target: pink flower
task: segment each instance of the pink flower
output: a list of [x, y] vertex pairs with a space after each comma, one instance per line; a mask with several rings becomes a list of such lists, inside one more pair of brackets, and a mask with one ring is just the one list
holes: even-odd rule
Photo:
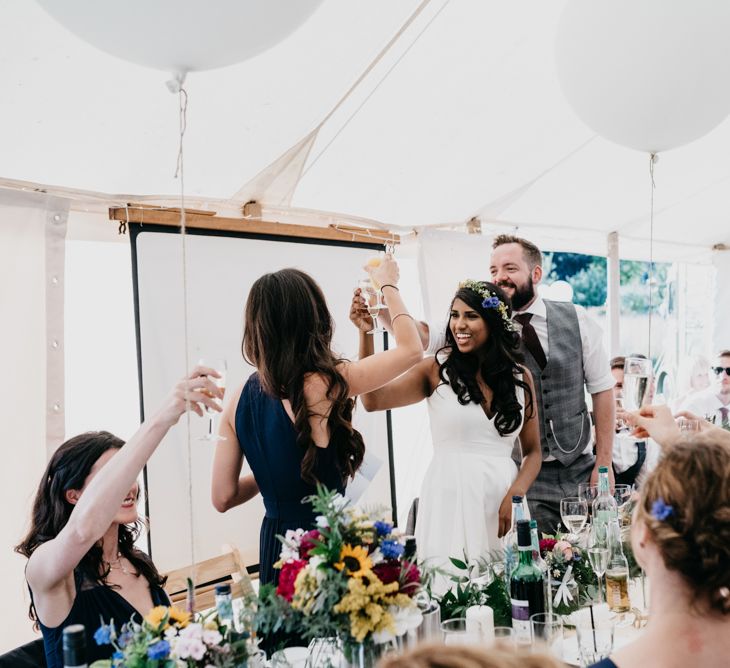
[[309, 559], [311, 550], [317, 546], [317, 543], [321, 541], [322, 535], [318, 530], [314, 529], [306, 532], [302, 537], [299, 547], [299, 555], [301, 559]]
[[539, 547], [541, 556], [545, 557], [547, 553], [551, 551], [555, 545], [557, 541], [551, 538], [544, 538], [539, 541]]
[[303, 560], [292, 560], [284, 564], [279, 575], [279, 582], [276, 591], [278, 595], [291, 602], [294, 595], [294, 584], [298, 574], [308, 563]]
[[553, 553], [557, 556], [562, 555], [565, 561], [571, 561], [573, 557], [573, 547], [568, 541], [564, 540], [560, 540], [554, 545], [553, 549]]

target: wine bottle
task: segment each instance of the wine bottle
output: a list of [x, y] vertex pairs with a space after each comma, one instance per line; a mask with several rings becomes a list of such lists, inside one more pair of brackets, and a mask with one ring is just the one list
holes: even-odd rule
[[504, 565], [505, 571], [504, 575], [506, 582], [510, 581], [511, 574], [517, 564], [518, 558], [518, 551], [516, 527], [517, 522], [524, 519], [523, 504], [522, 506], [523, 497], [515, 494], [512, 498], [512, 508], [511, 527], [504, 539]]
[[608, 467], [602, 465], [599, 469], [599, 488], [597, 497], [593, 500], [592, 507], [592, 516], [597, 543], [603, 546], [607, 546], [607, 527], [610, 521], [618, 518], [618, 508], [616, 500], [610, 491], [610, 486], [608, 474]]
[[415, 561], [417, 557], [417, 549], [416, 540], [415, 536], [407, 536], [405, 539], [405, 544], [403, 558], [408, 561]]
[[64, 668], [87, 668], [86, 630], [83, 624], [74, 624], [67, 627], [63, 630], [62, 645]]
[[628, 585], [629, 573], [628, 562], [623, 552], [620, 529], [618, 519], [613, 519], [608, 526], [609, 559], [605, 575], [606, 581], [606, 592], [607, 600], [610, 610], [614, 612], [628, 612], [630, 608], [630, 601], [628, 591]]
[[530, 527], [530, 522], [526, 520], [517, 520], [517, 533], [519, 560], [510, 577], [510, 591], [512, 615], [512, 626], [515, 639], [518, 644], [529, 644], [531, 640], [531, 632], [530, 619], [532, 615], [545, 612], [545, 601], [544, 574], [533, 561], [533, 557]]

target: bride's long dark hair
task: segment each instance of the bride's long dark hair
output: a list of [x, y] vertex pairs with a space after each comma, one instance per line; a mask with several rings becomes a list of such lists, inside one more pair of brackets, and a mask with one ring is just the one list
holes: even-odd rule
[[[75, 506], [66, 499], [66, 491], [82, 489], [86, 479], [97, 460], [107, 451], [121, 448], [125, 442], [107, 431], [84, 433], [68, 440], [57, 448], [50, 460], [40, 482], [33, 504], [30, 528], [23, 540], [15, 548], [16, 552], [29, 558], [40, 545], [55, 538], [66, 525]], [[133, 566], [136, 572], [142, 575], [153, 585], [163, 586], [166, 579], [160, 575], [149, 556], [134, 547], [143, 527], [143, 522], [139, 520], [132, 525], [119, 524], [119, 551]], [[76, 569], [86, 583], [110, 586], [106, 579], [110, 572], [109, 564], [104, 561], [100, 540], [82, 558]], [[37, 623], [35, 608], [31, 601], [29, 617]]]
[[304, 452], [301, 467], [301, 478], [315, 484], [317, 455], [320, 450], [313, 441], [309, 419], [313, 414], [306, 405], [304, 394], [304, 380], [310, 374], [319, 374], [327, 384], [326, 398], [332, 403], [326, 422], [330, 433], [330, 447], [334, 449], [338, 467], [343, 480], [353, 476], [362, 463], [365, 449], [362, 435], [351, 426], [354, 402], [350, 397], [347, 383], [337, 367], [343, 360], [335, 355], [331, 348], [334, 323], [319, 285], [307, 273], [289, 268], [261, 276], [251, 287], [246, 306], [242, 352], [245, 360], [257, 368], [263, 389], [272, 396], [290, 401], [293, 413], [297, 442]]
[[[437, 355], [441, 380], [452, 387], [460, 404], [483, 403], [484, 397], [476, 378], [478, 370], [483, 381], [492, 391], [492, 408], [494, 415], [494, 424], [500, 435], [504, 436], [512, 433], [518, 428], [522, 420], [522, 408], [516, 396], [516, 387], [522, 388], [525, 395], [525, 417], [532, 417], [534, 410], [534, 398], [529, 384], [521, 377], [524, 372], [524, 359], [520, 351], [520, 335], [508, 326], [498, 308], [485, 308], [482, 304], [485, 298], [470, 288], [460, 287], [453, 298], [463, 301], [485, 321], [488, 327], [488, 337], [482, 349], [475, 353], [461, 353], [452, 334], [449, 320], [445, 332], [446, 344]], [[506, 306], [506, 315], [512, 316], [511, 302], [502, 289], [490, 282], [479, 283]], [[448, 353], [442, 363], [440, 352]]]

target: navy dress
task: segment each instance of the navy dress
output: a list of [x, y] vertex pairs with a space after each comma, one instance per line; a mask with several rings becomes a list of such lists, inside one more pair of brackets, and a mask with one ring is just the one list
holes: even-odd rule
[[[265, 513], [260, 532], [260, 582], [264, 584], [278, 581], [278, 572], [272, 565], [279, 560], [281, 544], [276, 535], [284, 535], [287, 530], [301, 528], [307, 530], [313, 528], [315, 517], [310, 504], [301, 501], [316, 492], [316, 487], [301, 479], [301, 464], [304, 452], [297, 444], [294, 426], [280, 399], [265, 394], [257, 372], [250, 376], [243, 389], [237, 406], [235, 418], [236, 434], [244, 456], [250, 466], [264, 501]], [[326, 487], [344, 492], [344, 483], [338, 469], [334, 448], [317, 448], [315, 476]]]
[[[93, 637], [103, 620], [106, 625], [113, 621], [118, 634], [123, 624], [129, 621], [134, 614], [136, 621], [141, 622], [143, 615], [138, 611], [116, 590], [108, 586], [86, 582], [78, 570], [75, 574], [76, 590], [76, 597], [67, 618], [57, 627], [47, 627], [39, 622], [44, 641], [47, 668], [63, 668], [62, 636], [64, 628], [73, 624], [84, 624], [86, 632], [87, 657], [89, 665], [98, 660], [109, 659], [115, 651], [113, 645], [98, 645]], [[153, 605], [170, 605], [168, 596], [159, 586], [149, 586]]]

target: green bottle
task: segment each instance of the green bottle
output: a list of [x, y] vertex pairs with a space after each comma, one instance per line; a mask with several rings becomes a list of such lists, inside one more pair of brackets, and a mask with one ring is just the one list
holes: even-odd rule
[[519, 556], [519, 561], [510, 578], [510, 589], [513, 633], [517, 644], [531, 644], [531, 630], [530, 619], [532, 615], [545, 612], [545, 595], [544, 580], [545, 574], [533, 560], [533, 555], [530, 526], [530, 521], [520, 519], [517, 523], [517, 536]]

